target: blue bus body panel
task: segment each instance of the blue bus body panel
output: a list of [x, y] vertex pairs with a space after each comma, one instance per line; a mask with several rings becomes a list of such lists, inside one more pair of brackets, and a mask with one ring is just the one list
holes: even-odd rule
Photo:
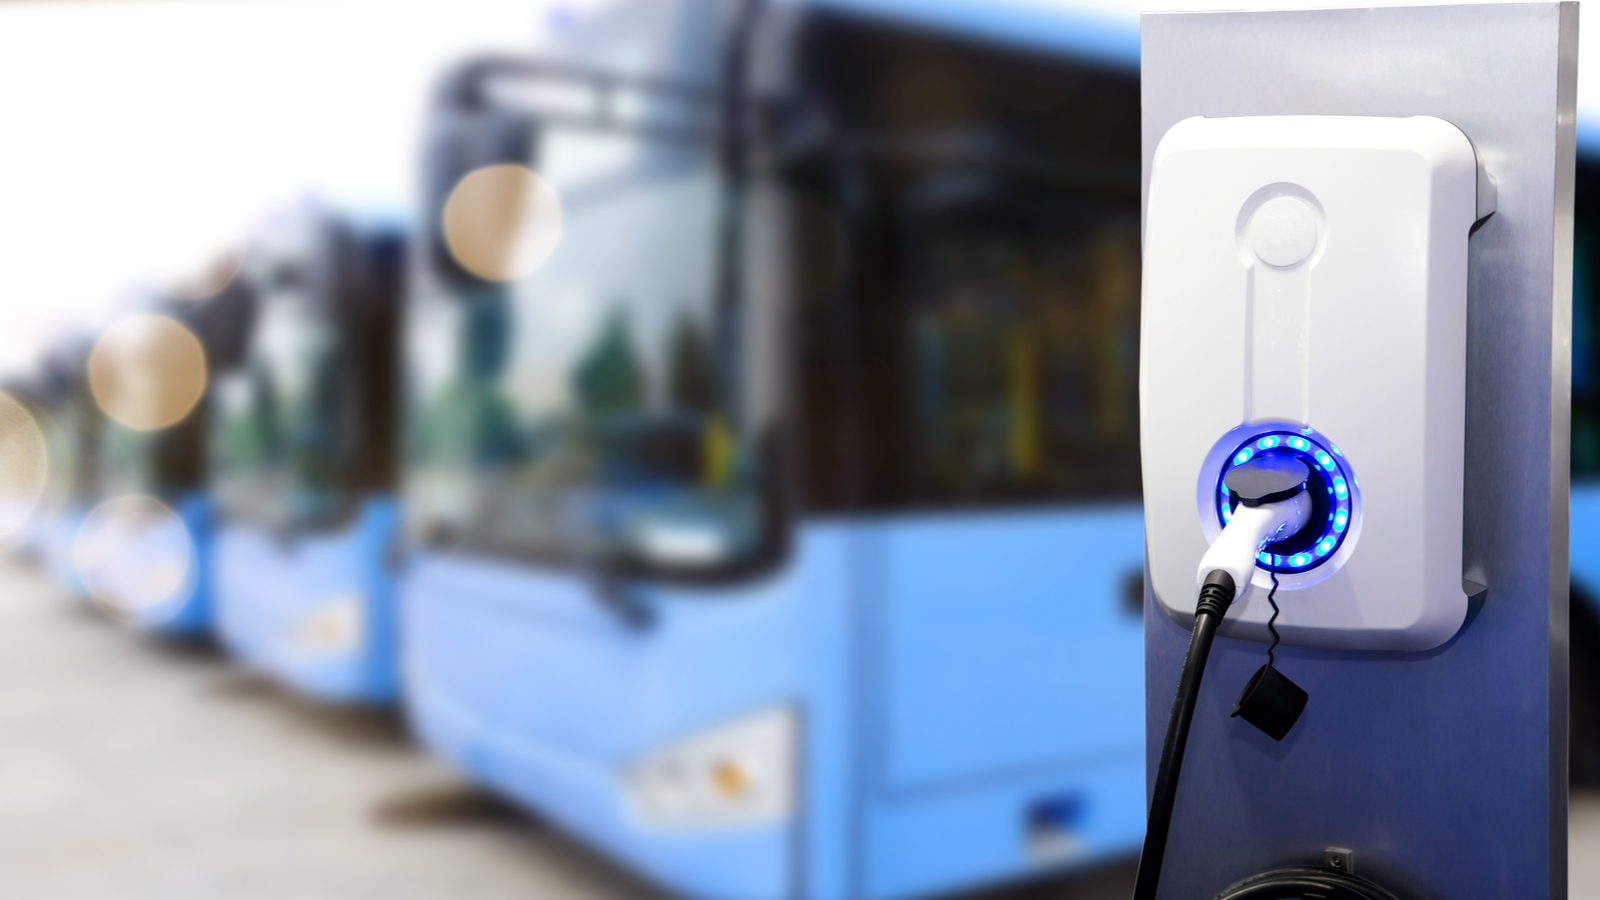
[[88, 584], [103, 578], [104, 590], [114, 591], [122, 578], [134, 581], [150, 576], [150, 560], [170, 559], [175, 547], [169, 519], [162, 517], [159, 524], [128, 522], [114, 532], [114, 539], [103, 532], [97, 542], [96, 573], [87, 580], [77, 555], [79, 536], [93, 512], [80, 509], [65, 512], [52, 524], [45, 561], [52, 575], [66, 587], [75, 601], [100, 603], [101, 608], [125, 625], [153, 634], [187, 636], [209, 633], [212, 623], [212, 584], [214, 507], [208, 494], [199, 490], [186, 493], [170, 506], [183, 530], [177, 540], [187, 542], [187, 562], [180, 581], [167, 595], [141, 606], [119, 605], [118, 597], [93, 597]]
[[[772, 578], [731, 588], [638, 588], [658, 616], [651, 627], [630, 626], [598, 602], [589, 583], [564, 573], [422, 551], [408, 560], [401, 583], [408, 710], [421, 739], [447, 758], [667, 887], [694, 898], [895, 898], [953, 890], [1136, 850], [1143, 820], [1142, 716], [1098, 715], [1124, 693], [1143, 690], [1138, 617], [1118, 609], [1120, 581], [1141, 565], [1142, 533], [1138, 508], [804, 525], [788, 563]], [[780, 704], [800, 713], [802, 802], [799, 822], [733, 830], [689, 830], [645, 823], [630, 811], [620, 776], [624, 766], [650, 752], [720, 723]], [[1045, 853], [1035, 846], [1028, 822], [1043, 809], [1059, 824]], [[993, 581], [936, 577], [975, 564]]]
[[[1143, 548], [1142, 514], [1135, 506], [1074, 511], [975, 515], [895, 522], [879, 526], [881, 581], [864, 598], [876, 613], [868, 627], [873, 707], [867, 720], [879, 729], [872, 822], [869, 897], [905, 897], [1024, 871], [1037, 864], [1070, 861], [1126, 851], [1142, 838], [1144, 811], [1142, 602]], [[1041, 833], [1030, 836], [1030, 819], [1038, 817]]]
[[1569, 567], [1571, 580], [1586, 591], [1592, 599], [1600, 602], [1600, 484], [1579, 484], [1571, 488], [1569, 531]]
[[[1042, 872], [1061, 871], [1133, 856], [1142, 840], [1145, 821], [1145, 771], [1143, 761], [1111, 756], [1071, 763], [978, 786], [875, 803], [870, 822], [871, 863], [862, 895], [871, 898], [925, 897], [957, 889], [966, 890]], [[1033, 813], [1059, 818], [1056, 828], [1037, 836], [1029, 828]]]
[[559, 826], [625, 860], [637, 870], [692, 897], [760, 900], [790, 896], [784, 886], [790, 871], [790, 828], [776, 825], [683, 838], [668, 832], [645, 835], [632, 819], [619, 792], [614, 768], [594, 760], [565, 754], [535, 740], [523, 740], [424, 688], [407, 698], [409, 709], [419, 737], [431, 748], [467, 771], [473, 778], [531, 806]]
[[321, 700], [345, 703], [385, 703], [397, 695], [397, 646], [392, 579], [385, 557], [397, 526], [397, 507], [392, 497], [366, 497], [351, 524], [333, 531], [280, 537], [260, 526], [232, 523], [219, 526], [216, 556], [217, 630], [232, 653], [275, 676], [295, 690]]
[[592, 586], [582, 579], [494, 562], [422, 553], [407, 562], [402, 592], [409, 711], [423, 740], [475, 776], [517, 798], [659, 882], [694, 897], [754, 900], [792, 896], [794, 831], [786, 823], [732, 831], [687, 832], [651, 827], [631, 813], [618, 775], [641, 754], [729, 719], [779, 705], [806, 705], [820, 647], [802, 593], [819, 606], [838, 605], [843, 583], [839, 541], [822, 539], [806, 555], [827, 557], [810, 574], [832, 569], [833, 577], [802, 592], [798, 568], [760, 583], [688, 597], [667, 589], [647, 592], [656, 621], [644, 628], [628, 624], [596, 600]]
[[140, 613], [130, 619], [132, 624], [151, 633], [178, 636], [190, 636], [210, 633], [213, 624], [215, 527], [215, 509], [209, 495], [202, 491], [193, 491], [184, 495], [177, 503], [175, 509], [192, 542], [193, 552], [191, 575], [185, 586], [166, 601]]
[[890, 791], [908, 793], [1108, 754], [1142, 758], [1143, 711], [1142, 610], [1125, 602], [1130, 582], [1142, 585], [1144, 531], [1138, 509], [1116, 511], [959, 517], [900, 523], [882, 528], [883, 584], [871, 594], [879, 600], [877, 674], [885, 732], [883, 780]]

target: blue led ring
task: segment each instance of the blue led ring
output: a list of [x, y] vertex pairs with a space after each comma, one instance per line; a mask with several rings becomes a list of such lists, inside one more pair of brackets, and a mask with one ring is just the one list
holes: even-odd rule
[[[1326, 520], [1313, 541], [1286, 554], [1263, 551], [1258, 554], [1257, 563], [1259, 567], [1287, 574], [1303, 572], [1317, 567], [1335, 554], [1348, 532], [1353, 514], [1353, 487], [1356, 483], [1340, 450], [1334, 445], [1307, 431], [1279, 430], [1253, 436], [1233, 450], [1217, 477], [1216, 508], [1219, 524], [1225, 526], [1231, 517], [1233, 506], [1223, 479], [1228, 470], [1262, 454], [1291, 455], [1302, 459], [1314, 472], [1307, 489], [1320, 489], [1326, 492]], [[1295, 537], [1284, 543], [1301, 543]]]

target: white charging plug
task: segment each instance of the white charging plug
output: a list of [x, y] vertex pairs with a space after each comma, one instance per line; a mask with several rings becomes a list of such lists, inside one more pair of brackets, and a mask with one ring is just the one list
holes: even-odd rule
[[1264, 544], [1288, 538], [1300, 530], [1309, 520], [1312, 504], [1307, 492], [1302, 491], [1289, 499], [1252, 506], [1241, 504], [1235, 507], [1226, 527], [1202, 558], [1196, 577], [1197, 588], [1203, 585], [1206, 578], [1213, 570], [1221, 569], [1229, 573], [1239, 587], [1238, 595], [1242, 597], [1250, 584], [1257, 556]]

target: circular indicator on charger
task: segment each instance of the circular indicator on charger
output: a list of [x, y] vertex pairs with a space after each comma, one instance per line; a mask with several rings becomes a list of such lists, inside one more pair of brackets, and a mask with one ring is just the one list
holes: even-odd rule
[[1224, 480], [1230, 471], [1254, 458], [1289, 457], [1299, 459], [1308, 471], [1306, 494], [1312, 505], [1308, 525], [1286, 539], [1269, 544], [1258, 554], [1258, 566], [1283, 574], [1291, 574], [1309, 571], [1333, 559], [1349, 532], [1349, 526], [1354, 514], [1354, 480], [1341, 453], [1323, 436], [1310, 429], [1293, 432], [1282, 428], [1245, 435], [1222, 460], [1221, 470], [1216, 473], [1215, 508], [1218, 526], [1224, 527], [1231, 521], [1236, 504]]

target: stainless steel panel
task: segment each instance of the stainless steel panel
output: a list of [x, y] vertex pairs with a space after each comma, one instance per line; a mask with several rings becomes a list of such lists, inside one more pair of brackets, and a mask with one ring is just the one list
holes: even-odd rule
[[[1521, 900], [1566, 897], [1566, 629], [1570, 310], [1577, 7], [1575, 3], [1523, 3], [1264, 12], [1152, 14], [1142, 18], [1143, 126], [1146, 188], [1152, 151], [1169, 126], [1186, 117], [1288, 114], [1439, 115], [1469, 135], [1498, 183], [1498, 210], [1470, 239], [1465, 577], [1488, 586], [1460, 634], [1439, 649], [1422, 654], [1356, 653], [1280, 647], [1279, 668], [1310, 692], [1311, 702], [1295, 732], [1278, 744], [1227, 714], [1236, 693], [1265, 656], [1262, 645], [1218, 639], [1191, 737], [1161, 891], [1163, 898], [1207, 897], [1236, 878], [1285, 862], [1319, 864], [1326, 846], [1348, 847], [1361, 856], [1362, 872], [1403, 896]], [[1187, 635], [1146, 596], [1147, 756], [1152, 777]]]

